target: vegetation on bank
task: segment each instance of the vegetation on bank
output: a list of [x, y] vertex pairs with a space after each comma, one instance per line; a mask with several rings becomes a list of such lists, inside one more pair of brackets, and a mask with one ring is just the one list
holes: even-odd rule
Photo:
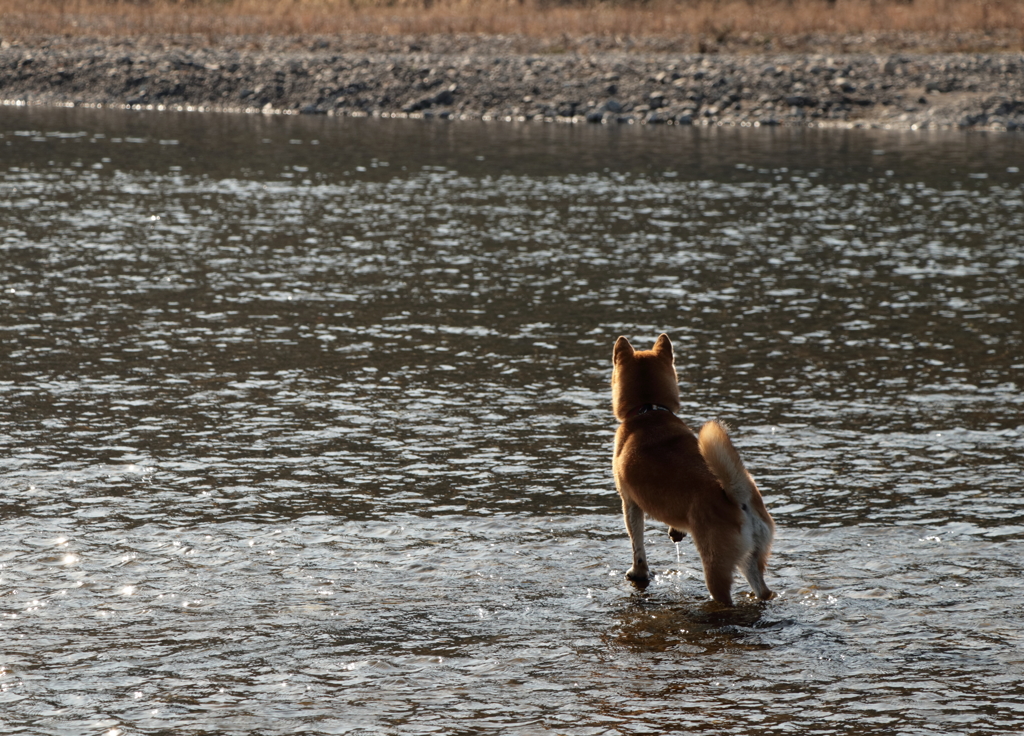
[[640, 40], [675, 40], [698, 50], [735, 46], [781, 50], [807, 44], [805, 39], [861, 36], [888, 39], [898, 36], [915, 38], [918, 46], [932, 43], [946, 50], [1024, 49], [1024, 0], [36, 0], [0, 0], [0, 35], [4, 40], [44, 36], [88, 36], [119, 37], [200, 34], [210, 38], [269, 34], [279, 36], [326, 35], [414, 36], [475, 34], [515, 36], [571, 45], [580, 39], [597, 39], [616, 46]]

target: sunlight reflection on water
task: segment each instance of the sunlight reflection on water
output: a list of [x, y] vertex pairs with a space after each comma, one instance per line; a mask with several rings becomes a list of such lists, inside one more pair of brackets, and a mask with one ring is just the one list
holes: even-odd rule
[[[1005, 163], [1021, 152], [1018, 138], [862, 132], [589, 130], [18, 110], [0, 120], [3, 362], [0, 371], [0, 721], [6, 733], [160, 732], [277, 733], [662, 733], [675, 727], [721, 733], [1011, 733], [1022, 728], [1022, 589], [1021, 399], [1024, 183]], [[740, 607], [727, 612], [710, 605], [693, 546], [652, 532], [648, 550], [657, 578], [642, 595], [623, 580], [629, 553], [610, 476], [609, 352], [618, 333], [645, 342], [664, 329], [676, 342], [686, 420], [727, 419], [780, 527], [768, 579], [779, 598], [761, 606], [738, 587]]]

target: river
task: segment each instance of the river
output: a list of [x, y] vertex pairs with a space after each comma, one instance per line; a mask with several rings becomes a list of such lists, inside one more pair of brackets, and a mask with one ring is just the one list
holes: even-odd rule
[[[1003, 734], [1024, 731], [1024, 418], [1024, 182], [1024, 137], [962, 133], [619, 127], [0, 108], [0, 730], [8, 734], [643, 734]], [[686, 421], [726, 420], [778, 526], [767, 581], [777, 597], [759, 604], [738, 577], [733, 611], [711, 604], [691, 540], [676, 545], [651, 521], [647, 545], [655, 581], [642, 593], [623, 578], [631, 557], [611, 474], [610, 352], [618, 334], [648, 348], [661, 331], [674, 339]]]

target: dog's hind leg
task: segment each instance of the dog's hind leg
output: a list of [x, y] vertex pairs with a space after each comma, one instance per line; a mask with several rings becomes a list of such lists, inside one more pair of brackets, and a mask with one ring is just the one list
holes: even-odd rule
[[726, 540], [713, 541], [704, 533], [698, 534], [694, 533], [694, 541], [701, 558], [705, 576], [706, 585], [711, 596], [715, 601], [727, 606], [732, 606], [731, 590], [733, 581], [733, 577], [738, 561], [735, 547]]
[[646, 557], [644, 540], [645, 520], [645, 513], [636, 503], [623, 497], [623, 512], [625, 525], [632, 544], [633, 564], [627, 572], [626, 577], [640, 584], [646, 584], [650, 578], [649, 569]]
[[735, 566], [731, 562], [727, 563], [719, 560], [713, 560], [704, 563], [705, 581], [712, 598], [717, 602], [728, 606], [732, 606], [731, 590]]
[[748, 551], [740, 566], [741, 571], [747, 580], [751, 588], [760, 600], [768, 600], [773, 597], [773, 593], [766, 583], [764, 577], [774, 529], [767, 523], [761, 515], [752, 512], [744, 505], [745, 515], [743, 529], [743, 535], [748, 547]]
[[752, 553], [744, 561], [740, 567], [741, 571], [748, 582], [751, 588], [760, 600], [768, 600], [773, 597], [773, 593], [765, 582], [761, 563], [757, 555]]

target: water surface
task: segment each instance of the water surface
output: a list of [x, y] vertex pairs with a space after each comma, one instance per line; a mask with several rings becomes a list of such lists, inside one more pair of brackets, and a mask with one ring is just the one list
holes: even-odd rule
[[[6, 734], [524, 733], [1014, 733], [1024, 728], [1022, 419], [1024, 232], [1024, 139], [1012, 136], [841, 131], [686, 130], [0, 109], [0, 721]], [[711, 605], [691, 543], [676, 545], [653, 523], [648, 544], [656, 581], [642, 594], [622, 577], [631, 560], [611, 476], [610, 353], [619, 333], [643, 347], [664, 330], [674, 338], [686, 421], [726, 420], [779, 525], [768, 581], [779, 597], [758, 605], [738, 577], [736, 611]]]

